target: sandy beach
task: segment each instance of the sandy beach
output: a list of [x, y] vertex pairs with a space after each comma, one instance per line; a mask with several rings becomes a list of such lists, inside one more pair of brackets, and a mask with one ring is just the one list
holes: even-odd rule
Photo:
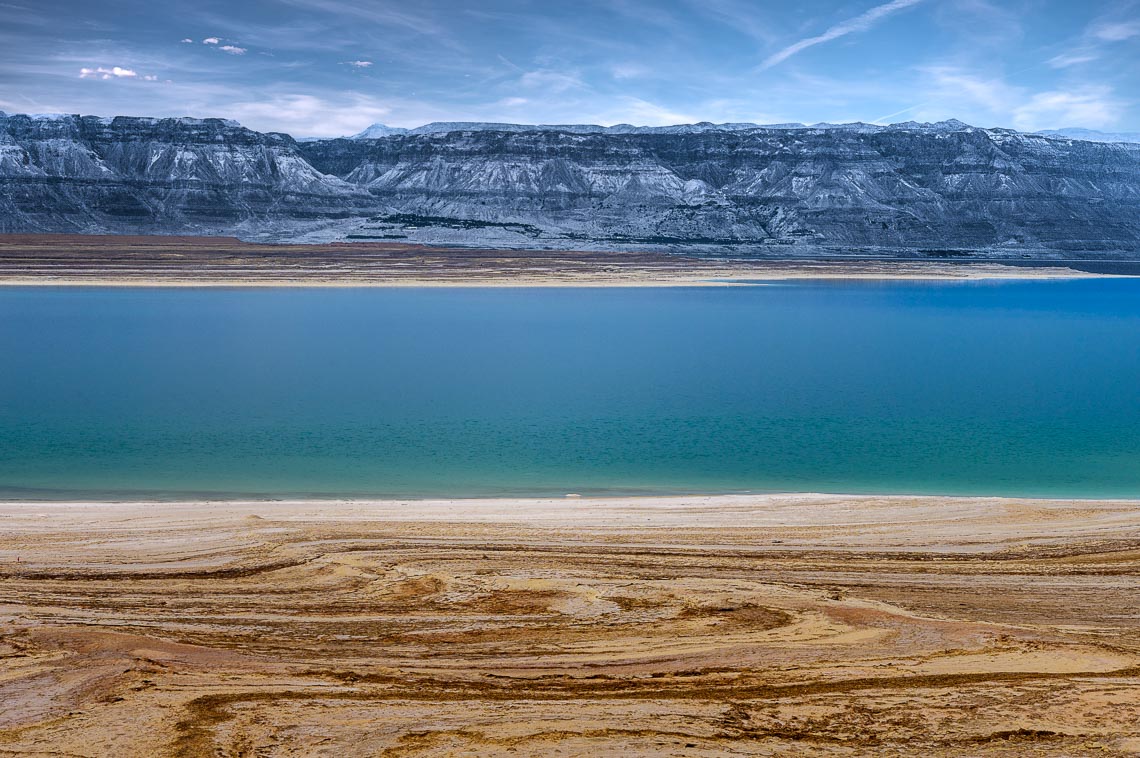
[[0, 285], [220, 287], [538, 287], [549, 286], [606, 287], [723, 286], [742, 281], [808, 279], [875, 279], [923, 280], [1088, 278], [1096, 275], [1064, 266], [1015, 266], [997, 262], [883, 259], [819, 260], [768, 259], [732, 260], [689, 257], [664, 253], [530, 250], [488, 250], [415, 245], [400, 243], [259, 244], [219, 237], [126, 237], [70, 235], [0, 235]]
[[722, 497], [371, 502], [0, 503], [0, 754], [98, 756], [221, 755], [915, 755], [1118, 755], [1140, 753], [1140, 502], [788, 495]]

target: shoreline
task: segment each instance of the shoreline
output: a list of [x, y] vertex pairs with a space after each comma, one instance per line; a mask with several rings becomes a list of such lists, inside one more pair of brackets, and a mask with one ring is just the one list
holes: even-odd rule
[[370, 278], [339, 277], [334, 279], [311, 276], [270, 278], [242, 277], [178, 277], [152, 276], [142, 273], [136, 277], [110, 276], [100, 271], [77, 277], [0, 275], [0, 287], [82, 287], [154, 289], [163, 288], [213, 288], [222, 289], [311, 288], [315, 289], [456, 288], [520, 289], [535, 288], [650, 288], [763, 286], [767, 284], [801, 281], [892, 281], [939, 282], [1050, 281], [1125, 278], [1129, 275], [1092, 273], [1064, 267], [1032, 267], [997, 264], [938, 264], [917, 262], [913, 265], [831, 262], [817, 267], [794, 261], [772, 261], [756, 265], [753, 271], [741, 274], [738, 269], [691, 273], [683, 271], [611, 276], [607, 275], [565, 277], [503, 274], [494, 276], [456, 279], [420, 278], [395, 278], [389, 273]]
[[194, 499], [174, 501], [141, 500], [0, 501], [0, 523], [10, 532], [43, 528], [40, 519], [50, 513], [54, 518], [49, 528], [55, 528], [57, 519], [78, 518], [88, 514], [140, 522], [148, 529], [200, 519], [256, 517], [271, 522], [335, 521], [400, 524], [484, 525], [560, 531], [566, 529], [635, 530], [719, 530], [790, 529], [806, 527], [849, 527], [857, 531], [845, 536], [858, 546], [860, 528], [875, 529], [875, 533], [915, 544], [936, 533], [976, 528], [981, 524], [1005, 524], [968, 540], [970, 544], [996, 546], [1006, 539], [1029, 537], [1015, 531], [1037, 522], [1050, 524], [1051, 538], [1067, 538], [1096, 531], [1105, 525], [1066, 520], [1076, 512], [1088, 518], [1113, 514], [1111, 529], [1136, 529], [1140, 538], [1140, 498], [1067, 498], [907, 495], [854, 495], [819, 493], [767, 493], [759, 494], [522, 497], [398, 499]]
[[1140, 506], [1140, 496], [997, 494], [945, 494], [905, 492], [848, 492], [779, 490], [687, 491], [619, 491], [609, 492], [560, 492], [556, 494], [518, 495], [301, 495], [226, 494], [187, 492], [168, 497], [154, 494], [127, 495], [119, 494], [98, 494], [87, 496], [71, 493], [41, 499], [27, 494], [0, 496], [0, 510], [6, 507], [60, 506], [65, 508], [114, 506], [195, 507], [199, 505], [249, 507], [281, 505], [291, 507], [374, 507], [385, 510], [395, 506], [437, 508], [445, 504], [515, 504], [519, 505], [565, 503], [620, 505], [634, 503], [723, 502], [753, 500], [760, 504], [784, 500], [907, 501], [972, 502], [1014, 502], [1125, 503]]
[[499, 250], [388, 243], [265, 244], [243, 242], [234, 238], [186, 237], [115, 237], [72, 235], [0, 235], [0, 286], [203, 287], [627, 287], [734, 286], [805, 279], [949, 281], [1111, 278], [1122, 274], [1098, 274], [1067, 267], [1068, 260], [1051, 265], [1017, 265], [1016, 261], [991, 260], [851, 259], [823, 258], [713, 259], [663, 253], [539, 250]]

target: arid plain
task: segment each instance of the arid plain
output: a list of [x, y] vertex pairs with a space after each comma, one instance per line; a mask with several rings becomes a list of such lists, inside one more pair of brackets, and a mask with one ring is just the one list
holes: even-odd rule
[[1118, 755], [1140, 752], [1140, 505], [1135, 502], [760, 495], [720, 497], [393, 502], [306, 502], [83, 504], [0, 504], [0, 754], [96, 756], [226, 755], [893, 755]]

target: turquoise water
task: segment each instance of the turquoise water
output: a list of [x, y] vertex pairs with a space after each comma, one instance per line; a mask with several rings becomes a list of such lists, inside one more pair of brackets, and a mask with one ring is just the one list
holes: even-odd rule
[[0, 288], [0, 498], [251, 496], [464, 496], [590, 493], [790, 491], [1140, 497], [1140, 279], [952, 284], [804, 283], [735, 288], [617, 289], [110, 289]]

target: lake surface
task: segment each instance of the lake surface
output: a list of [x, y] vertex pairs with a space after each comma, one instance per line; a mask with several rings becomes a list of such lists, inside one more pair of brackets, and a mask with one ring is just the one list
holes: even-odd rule
[[1140, 497], [1140, 279], [982, 283], [792, 283], [753, 287], [636, 289], [180, 289], [0, 288], [0, 499], [101, 498], [563, 495], [609, 493], [785, 491]]

